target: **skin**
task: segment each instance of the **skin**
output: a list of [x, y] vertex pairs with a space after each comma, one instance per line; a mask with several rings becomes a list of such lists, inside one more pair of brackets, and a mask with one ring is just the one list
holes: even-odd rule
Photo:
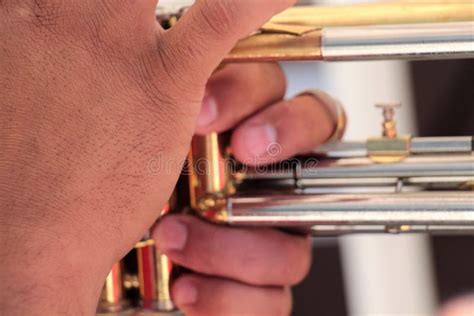
[[[306, 95], [283, 101], [285, 79], [277, 64], [230, 65], [214, 73], [217, 66], [236, 41], [261, 25], [273, 15], [293, 4], [295, 0], [200, 0], [172, 30], [164, 32], [154, 20], [156, 1], [108, 0], [0, 0], [0, 261], [0, 315], [94, 315], [104, 280], [113, 263], [121, 259], [154, 223], [174, 187], [193, 135], [233, 129], [231, 146], [236, 158], [250, 164], [263, 164], [283, 159], [316, 147], [331, 135], [334, 123], [324, 106]], [[194, 271], [179, 278], [172, 286], [173, 299], [187, 315], [288, 315], [291, 309], [290, 288], [304, 277], [311, 263], [309, 238], [288, 235], [275, 230], [218, 227], [189, 216], [167, 216], [153, 227], [153, 236], [159, 249], [176, 262]], [[151, 171], [148, 165], [158, 159], [169, 167]], [[276, 142], [281, 150], [270, 154], [267, 147]]]
[[[264, 158], [268, 161], [281, 159], [319, 144], [329, 136], [334, 125], [321, 105], [308, 96], [281, 102], [285, 87], [285, 79], [276, 64], [229, 66], [211, 76], [217, 66], [238, 39], [260, 26], [272, 16], [293, 4], [293, 0], [199, 1], [173, 29], [165, 32], [154, 20], [155, 1], [109, 0], [1, 0], [0, 5], [0, 127], [0, 261], [0, 315], [94, 315], [104, 280], [113, 263], [123, 257], [153, 224], [174, 187], [193, 134], [234, 128], [232, 147], [237, 157], [243, 161], [255, 154], [252, 150], [260, 146], [259, 152], [265, 152], [269, 135], [285, 149], [278, 155]], [[303, 278], [310, 264], [310, 242], [306, 238], [286, 235], [275, 230], [233, 229], [219, 227], [185, 216], [170, 216], [159, 222], [153, 233], [159, 248], [174, 260], [197, 272], [178, 279], [172, 287], [173, 297], [188, 315], [284, 315], [289, 313], [292, 302], [288, 288]], [[215, 106], [211, 121], [205, 109], [199, 115], [201, 104], [208, 104], [205, 94], [213, 98]], [[245, 142], [263, 123], [266, 132], [249, 148]], [[304, 142], [292, 143], [293, 137], [305, 135], [301, 125], [311, 127], [312, 137]], [[149, 164], [158, 158], [170, 167], [150, 173]]]
[[466, 294], [462, 296], [455, 298], [443, 305], [438, 314], [438, 316], [470, 316], [474, 315], [474, 293], [469, 293], [471, 294]]

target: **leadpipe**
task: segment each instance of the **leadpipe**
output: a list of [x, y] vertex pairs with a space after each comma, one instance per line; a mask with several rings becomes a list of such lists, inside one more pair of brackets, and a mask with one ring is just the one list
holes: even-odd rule
[[224, 62], [243, 62], [307, 60], [344, 61], [391, 59], [433, 59], [474, 58], [474, 22], [451, 22], [449, 23], [388, 25], [380, 25], [349, 27], [330, 27], [319, 29], [308, 30], [301, 33], [292, 34], [284, 31], [280, 33], [272, 32], [261, 32], [241, 40], [225, 59]]
[[[263, 28], [270, 29], [283, 25], [311, 27], [358, 26], [366, 25], [428, 23], [470, 21], [474, 20], [474, 8], [471, 1], [462, 0], [448, 1], [444, 0], [414, 1], [406, 1], [394, 1], [379, 3], [368, 3], [345, 5], [319, 6], [295, 6], [286, 10], [272, 18]], [[156, 9], [156, 15], [159, 21], [163, 21], [171, 19], [176, 19], [185, 13], [189, 1], [184, 1], [180, 3], [177, 0], [175, 3], [164, 5], [159, 4]]]
[[393, 1], [381, 3], [356, 4], [350, 5], [318, 6], [296, 6], [285, 11], [274, 17], [269, 24], [292, 25], [312, 26], [321, 27], [348, 26], [375, 25], [425, 23], [470, 21], [474, 20], [474, 7], [471, 1], [462, 1], [430, 0], [428, 1]]
[[[373, 4], [340, 5], [334, 6], [297, 6], [289, 9], [274, 17], [256, 32], [241, 40], [224, 60], [224, 62], [246, 62], [296, 60], [316, 60], [337, 61], [391, 59], [423, 59], [468, 58], [474, 57], [473, 31], [474, 27], [474, 7], [471, 1], [449, 1], [433, 0], [431, 1], [402, 1]], [[167, 27], [173, 26], [186, 11], [185, 7], [174, 6], [166, 8], [158, 7], [156, 12], [158, 21]]]

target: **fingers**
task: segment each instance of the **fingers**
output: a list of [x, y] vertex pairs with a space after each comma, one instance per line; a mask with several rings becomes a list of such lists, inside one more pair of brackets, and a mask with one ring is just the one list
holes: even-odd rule
[[470, 293], [472, 294], [467, 294], [463, 296], [459, 297], [447, 302], [441, 309], [438, 314], [438, 316], [472, 316], [474, 312], [474, 293]]
[[254, 285], [292, 285], [301, 281], [309, 269], [311, 258], [311, 244], [308, 237], [293, 236], [271, 229], [246, 229], [222, 227], [204, 222], [195, 217], [174, 215], [163, 218], [158, 224], [153, 233], [153, 237], [159, 250], [169, 256], [171, 260], [196, 272], [228, 278]]
[[277, 316], [289, 315], [291, 310], [291, 294], [289, 289], [281, 287], [254, 287], [227, 280], [206, 277], [195, 275], [184, 275], [175, 281], [172, 287], [172, 295], [173, 299], [180, 309], [188, 316], [196, 316], [200, 315], [213, 316], [223, 315], [232, 316], [232, 315], [239, 316], [243, 315], [250, 316]]
[[318, 99], [308, 95], [302, 95], [288, 101], [283, 101], [267, 108], [241, 124], [233, 133], [231, 143], [232, 152], [237, 159], [249, 165], [272, 163], [292, 156], [310, 151], [331, 137], [337, 123], [327, 109], [327, 105], [322, 104]]
[[197, 134], [206, 134], [212, 132], [221, 132], [235, 127], [240, 121], [266, 106], [282, 99], [285, 93], [286, 87], [286, 80], [282, 70], [277, 64], [268, 63], [250, 64], [229, 65], [224, 68], [211, 77], [207, 85], [206, 91], [196, 131]]
[[173, 65], [177, 67], [183, 67], [197, 78], [206, 79], [236, 43], [241, 38], [260, 27], [274, 15], [294, 4], [295, 0], [202, 0], [196, 2], [172, 29], [165, 36], [165, 48], [170, 63], [179, 61], [180, 65]]

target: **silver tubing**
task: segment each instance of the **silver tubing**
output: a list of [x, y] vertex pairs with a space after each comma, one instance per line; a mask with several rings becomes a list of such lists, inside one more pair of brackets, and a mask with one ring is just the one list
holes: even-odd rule
[[413, 154], [425, 154], [448, 153], [455, 153], [472, 152], [474, 149], [472, 148], [473, 144], [473, 137], [469, 136], [465, 136], [461, 137], [431, 137], [413, 138], [411, 141], [411, 145], [410, 152]]
[[318, 160], [317, 156], [315, 157], [309, 157], [305, 160], [298, 161], [296, 166], [288, 166], [284, 163], [279, 166], [271, 166], [264, 168], [247, 168], [239, 175], [243, 181], [257, 180], [261, 181], [292, 180], [298, 181], [302, 184], [316, 180], [320, 181], [324, 179], [342, 179], [346, 181], [351, 178], [383, 178], [412, 179], [418, 177], [470, 177], [468, 180], [474, 179], [474, 156], [470, 154], [456, 155], [429, 155], [411, 156], [400, 162], [389, 164], [378, 164], [373, 162], [368, 158], [334, 158]]
[[404, 161], [391, 164], [379, 164], [373, 163], [370, 159], [358, 158], [353, 158], [341, 159], [330, 161], [323, 161], [317, 166], [308, 168], [302, 167], [300, 172], [297, 176], [298, 180], [329, 178], [353, 178], [361, 177], [365, 178], [378, 177], [388, 177], [407, 178], [411, 177], [460, 176], [470, 176], [474, 178], [474, 156], [448, 156], [433, 157], [420, 157], [414, 156], [406, 158]]
[[411, 227], [416, 227], [419, 231], [463, 229], [468, 232], [474, 231], [474, 192], [416, 192], [399, 194], [333, 194], [328, 195], [280, 194], [261, 196], [237, 196], [229, 198], [227, 207], [228, 217], [228, 222], [235, 225], [252, 226], [305, 227], [309, 229], [319, 227], [319, 231], [352, 230], [356, 229], [368, 231], [374, 230], [379, 231], [383, 226], [383, 231], [404, 232], [411, 231]]
[[[410, 144], [410, 154], [418, 155], [435, 154], [451, 154], [472, 153], [474, 149], [473, 146], [474, 141], [472, 136], [461, 136], [457, 137], [412, 137]], [[366, 142], [336, 142], [323, 145], [313, 151], [315, 154], [327, 157], [364, 157], [368, 154]]]
[[406, 225], [396, 226], [374, 225], [315, 225], [310, 228], [311, 235], [316, 236], [331, 236], [358, 233], [391, 233], [395, 234], [402, 233], [428, 233], [438, 235], [454, 235], [458, 234], [463, 235], [474, 235], [474, 225], [470, 226], [466, 225], [444, 225]]
[[394, 25], [351, 27], [334, 27], [324, 28], [322, 32], [322, 50], [323, 60], [336, 61], [399, 59], [427, 59], [474, 58], [474, 22], [452, 22], [450, 23]]

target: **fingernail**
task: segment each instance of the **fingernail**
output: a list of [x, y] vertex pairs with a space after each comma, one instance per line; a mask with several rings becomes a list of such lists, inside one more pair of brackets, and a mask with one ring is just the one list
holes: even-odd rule
[[245, 141], [249, 154], [256, 158], [266, 156], [269, 154], [269, 148], [272, 144], [276, 144], [277, 136], [276, 129], [272, 125], [268, 124], [262, 125], [250, 126], [245, 129]]
[[187, 240], [188, 232], [187, 227], [182, 223], [176, 220], [171, 219], [167, 220], [165, 219], [157, 228], [156, 240], [157, 248], [161, 251], [165, 253], [171, 251], [179, 251], [184, 249]]
[[179, 282], [175, 288], [173, 298], [174, 301], [178, 306], [191, 305], [197, 302], [198, 297], [198, 293], [196, 288], [194, 284], [191, 282]]
[[217, 119], [218, 115], [217, 103], [215, 98], [210, 94], [206, 92], [205, 96], [204, 96], [200, 114], [199, 113], [197, 124], [200, 127], [205, 127], [209, 125], [215, 121]]

